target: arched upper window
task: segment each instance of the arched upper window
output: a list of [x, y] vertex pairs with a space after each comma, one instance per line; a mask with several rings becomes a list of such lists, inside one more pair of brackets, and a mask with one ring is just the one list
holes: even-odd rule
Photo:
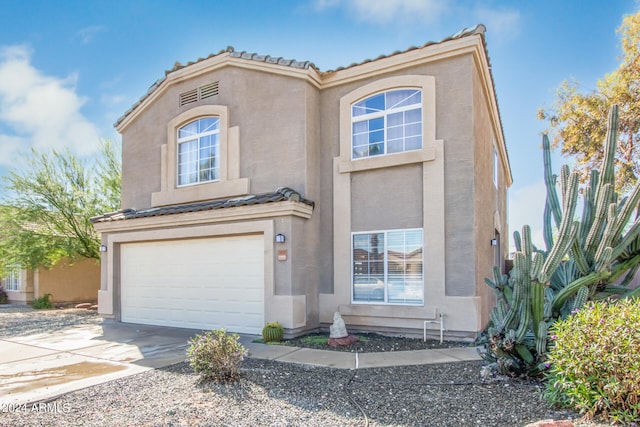
[[422, 90], [416, 89], [399, 89], [378, 93], [352, 105], [351, 111], [352, 129], [352, 159], [357, 159], [386, 154], [397, 153], [422, 149]]
[[204, 117], [191, 122], [179, 128], [177, 138], [177, 161], [178, 171], [177, 176], [178, 186], [215, 181], [220, 180], [220, 119], [216, 117]]

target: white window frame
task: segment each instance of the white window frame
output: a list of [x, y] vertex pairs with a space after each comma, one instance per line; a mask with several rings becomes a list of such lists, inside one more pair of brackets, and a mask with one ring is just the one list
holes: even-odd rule
[[[403, 306], [424, 306], [425, 296], [425, 291], [424, 280], [425, 276], [424, 271], [425, 261], [424, 257], [425, 255], [424, 232], [424, 228], [411, 228], [407, 229], [398, 229], [380, 230], [353, 232], [351, 234], [350, 286], [351, 304], [365, 304]], [[396, 232], [413, 232], [418, 230], [422, 236], [422, 258], [421, 279], [422, 301], [418, 302], [388, 302], [389, 298], [388, 291], [389, 286], [388, 281], [389, 274], [388, 269], [388, 234]], [[355, 262], [354, 255], [354, 237], [357, 235], [370, 235], [373, 234], [384, 234], [384, 245], [383, 249], [384, 253], [383, 259], [384, 281], [384, 296], [383, 301], [364, 301], [355, 299], [354, 287], [355, 283], [354, 266]]]
[[[178, 188], [207, 183], [216, 182], [220, 181], [221, 172], [220, 169], [221, 158], [220, 160], [221, 149], [220, 132], [221, 122], [220, 117], [214, 116], [206, 116], [197, 118], [182, 125], [176, 131], [176, 184]], [[201, 172], [200, 167], [200, 139], [211, 135], [212, 138], [216, 138], [215, 149], [215, 158], [218, 163], [217, 172], [214, 179], [201, 180], [200, 176]], [[188, 182], [180, 185], [181, 172], [180, 174], [180, 149], [182, 145], [196, 140], [198, 142], [196, 167], [198, 168], [195, 172], [197, 178], [195, 182]], [[217, 125], [216, 129], [199, 133], [181, 138], [179, 136], [182, 129], [189, 125], [204, 119], [213, 119], [217, 120]], [[190, 171], [187, 174], [194, 172]]]
[[[160, 191], [151, 193], [151, 206], [155, 207], [194, 202], [195, 201], [242, 196], [249, 194], [250, 186], [249, 178], [240, 178], [240, 153], [239, 126], [229, 126], [229, 106], [205, 105], [194, 106], [181, 113], [168, 122], [166, 128], [166, 144], [160, 145], [161, 163], [161, 171]], [[220, 176], [218, 181], [208, 181], [193, 185], [178, 186], [177, 129], [199, 118], [217, 116], [220, 120]]]
[[[436, 139], [436, 104], [435, 77], [427, 75], [402, 75], [378, 79], [358, 87], [340, 98], [340, 147], [337, 168], [337, 172], [341, 174], [412, 164], [417, 164], [436, 160], [436, 152], [444, 141]], [[378, 155], [353, 159], [352, 136], [352, 105], [374, 94], [396, 89], [413, 88], [422, 90], [422, 149], [395, 153], [391, 155]]]
[[[356, 161], [373, 157], [389, 155], [421, 150], [423, 146], [424, 123], [422, 118], [424, 105], [423, 98], [423, 90], [418, 87], [402, 87], [377, 92], [369, 95], [355, 102], [351, 106], [351, 160]], [[420, 143], [419, 147], [408, 149], [404, 148], [400, 151], [388, 152], [389, 144], [389, 140], [388, 131], [390, 127], [388, 123], [388, 116], [395, 114], [414, 110], [419, 110], [420, 121], [402, 125], [404, 131], [407, 125], [420, 124], [420, 134], [416, 136], [419, 137]], [[375, 144], [382, 144], [383, 148], [382, 152], [378, 154], [371, 154], [370, 151], [367, 155], [359, 156], [355, 156], [355, 147], [354, 143], [355, 135], [353, 128], [356, 123], [366, 122], [379, 118], [383, 119], [383, 125], [382, 129], [383, 135], [383, 140]], [[402, 90], [410, 90], [419, 93], [420, 101], [412, 104], [399, 107], [392, 107], [377, 111], [359, 115], [354, 115], [353, 111], [357, 104], [367, 100], [381, 95], [385, 97], [389, 93]], [[371, 147], [371, 142], [365, 145], [357, 145], [360, 147]], [[358, 133], [364, 135], [370, 133], [370, 131]], [[403, 135], [403, 146], [405, 137]]]
[[19, 291], [21, 288], [22, 270], [17, 266], [13, 266], [9, 268], [9, 273], [5, 280], [5, 290], [10, 291]]

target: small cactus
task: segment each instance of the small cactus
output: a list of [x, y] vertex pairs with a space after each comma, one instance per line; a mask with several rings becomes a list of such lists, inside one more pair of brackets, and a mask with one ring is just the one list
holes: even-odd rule
[[284, 337], [284, 329], [282, 325], [278, 322], [269, 322], [263, 327], [262, 332], [262, 337], [265, 342], [281, 342]]

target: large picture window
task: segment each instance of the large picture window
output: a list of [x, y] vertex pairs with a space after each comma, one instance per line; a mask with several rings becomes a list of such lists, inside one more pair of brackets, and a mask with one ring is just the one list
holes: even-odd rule
[[191, 122], [179, 128], [177, 137], [178, 185], [181, 186], [205, 182], [220, 180], [220, 120], [216, 117], [206, 117]]
[[423, 254], [423, 229], [418, 229], [386, 231], [360, 233], [353, 233], [352, 244], [352, 302], [422, 305], [424, 301]]
[[383, 92], [369, 97], [352, 105], [351, 113], [352, 123], [352, 158], [355, 159], [422, 149], [422, 91], [418, 89], [400, 89]]

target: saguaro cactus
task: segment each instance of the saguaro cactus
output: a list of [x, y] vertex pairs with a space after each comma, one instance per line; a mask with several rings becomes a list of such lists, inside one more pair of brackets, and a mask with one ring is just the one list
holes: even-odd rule
[[[614, 107], [610, 110], [607, 137], [604, 142], [605, 153], [601, 170], [594, 169], [584, 190], [581, 220], [576, 219], [579, 192], [579, 176], [565, 165], [561, 168], [560, 181], [561, 199], [557, 191], [558, 176], [552, 173], [549, 139], [543, 135], [544, 171], [547, 195], [544, 213], [544, 238], [546, 249], [538, 249], [532, 244], [530, 228], [526, 224], [522, 229], [522, 233], [514, 232], [516, 250], [513, 267], [508, 278], [495, 267], [493, 280], [484, 279], [496, 291], [498, 298], [496, 307], [492, 310], [486, 338], [484, 358], [495, 363], [502, 373], [512, 375], [537, 375], [543, 368], [548, 345], [547, 331], [552, 323], [584, 305], [587, 300], [615, 296], [640, 296], [640, 288], [632, 289], [626, 288], [640, 267], [640, 181], [626, 197], [620, 197], [614, 190], [614, 159], [617, 137], [618, 109]], [[554, 224], [557, 231], [554, 236]]]

